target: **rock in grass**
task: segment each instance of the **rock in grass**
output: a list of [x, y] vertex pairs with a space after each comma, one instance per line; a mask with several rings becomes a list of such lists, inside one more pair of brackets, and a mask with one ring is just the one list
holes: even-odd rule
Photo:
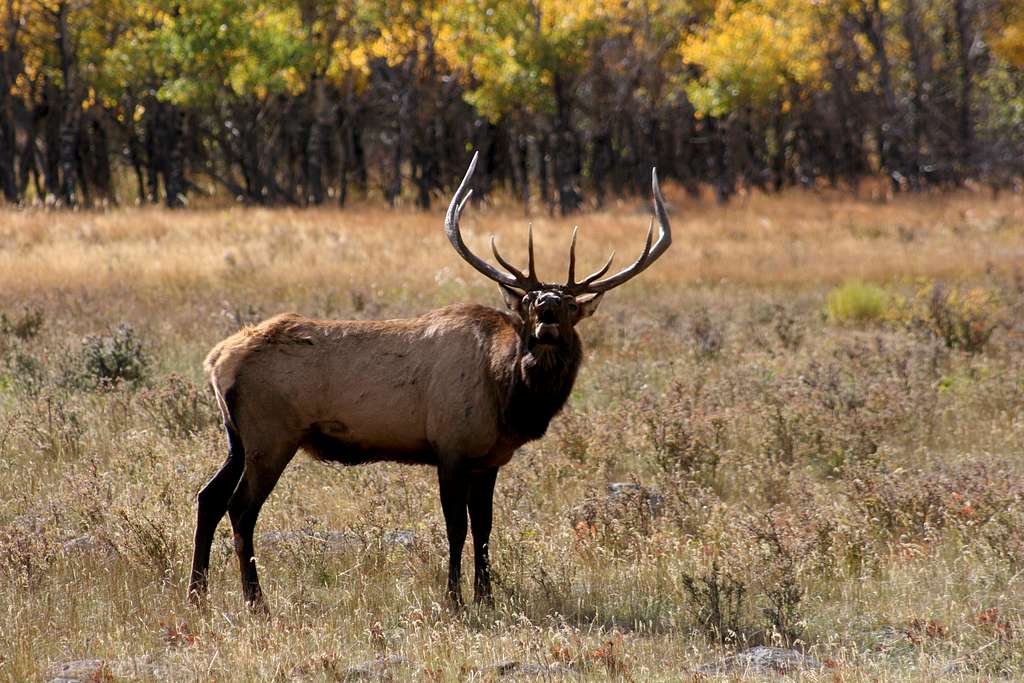
[[148, 656], [125, 660], [85, 659], [68, 661], [57, 665], [51, 669], [49, 683], [105, 683], [124, 679], [135, 680], [140, 678], [166, 680], [176, 680], [181, 678], [181, 672]]
[[117, 557], [118, 553], [116, 548], [107, 540], [91, 535], [83, 535], [71, 539], [62, 544], [62, 551], [65, 556], [73, 556], [90, 555], [101, 556], [109, 559]]
[[609, 494], [608, 498], [610, 502], [619, 502], [624, 503], [633, 498], [638, 499], [646, 505], [652, 518], [658, 517], [664, 502], [664, 497], [656, 492], [637, 483], [631, 482], [617, 482], [607, 484]]
[[101, 659], [85, 659], [69, 661], [58, 665], [51, 671], [57, 674], [48, 683], [77, 683], [87, 681], [106, 681], [113, 680], [114, 675], [110, 663]]
[[801, 671], [822, 669], [825, 665], [819, 660], [794, 650], [763, 646], [758, 646], [712, 663], [706, 664], [696, 669], [697, 673], [715, 675], [738, 673], [755, 674], [788, 674]]
[[405, 676], [399, 676], [402, 670], [410, 668], [410, 662], [406, 658], [398, 656], [389, 656], [368, 661], [344, 671], [340, 677], [341, 681], [386, 680], [405, 680]]
[[543, 678], [549, 680], [553, 678], [564, 678], [579, 673], [567, 665], [556, 663], [552, 664], [524, 663], [511, 660], [476, 668], [477, 672], [499, 678]]

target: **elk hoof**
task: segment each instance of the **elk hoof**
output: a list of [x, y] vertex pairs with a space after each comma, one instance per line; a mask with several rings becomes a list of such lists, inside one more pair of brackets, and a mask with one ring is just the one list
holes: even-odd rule
[[262, 617], [270, 617], [270, 612], [264, 599], [260, 595], [259, 597], [246, 601], [246, 605], [249, 611], [253, 616]]
[[187, 594], [187, 599], [190, 605], [197, 608], [205, 608], [208, 604], [208, 593], [206, 584], [201, 581], [190, 583]]

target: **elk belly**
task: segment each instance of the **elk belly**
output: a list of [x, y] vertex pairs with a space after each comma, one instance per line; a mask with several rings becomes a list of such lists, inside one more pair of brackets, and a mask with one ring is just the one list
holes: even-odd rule
[[426, 441], [415, 443], [380, 443], [366, 442], [353, 438], [345, 424], [336, 420], [314, 424], [305, 434], [300, 444], [301, 448], [316, 460], [351, 465], [385, 461], [413, 464], [436, 465], [438, 461], [437, 457]]

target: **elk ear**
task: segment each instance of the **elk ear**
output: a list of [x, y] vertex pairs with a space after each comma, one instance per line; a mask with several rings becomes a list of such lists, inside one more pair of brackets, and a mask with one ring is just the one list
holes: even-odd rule
[[508, 309], [520, 316], [521, 319], [525, 320], [525, 316], [523, 308], [523, 300], [525, 294], [509, 286], [499, 283], [499, 287], [502, 293], [505, 304]]
[[577, 321], [589, 317], [595, 313], [604, 294], [605, 293], [586, 294], [576, 297], [576, 302], [579, 307], [577, 315]]

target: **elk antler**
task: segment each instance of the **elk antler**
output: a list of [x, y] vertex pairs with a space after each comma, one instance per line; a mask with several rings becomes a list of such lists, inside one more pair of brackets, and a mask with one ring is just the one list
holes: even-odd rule
[[493, 234], [491, 238], [491, 248], [496, 259], [509, 273], [504, 273], [472, 253], [463, 241], [459, 226], [459, 221], [464, 207], [471, 196], [472, 190], [466, 188], [474, 171], [480, 154], [475, 152], [466, 174], [455, 193], [446, 213], [445, 224], [446, 235], [458, 254], [479, 272], [490, 279], [504, 285], [527, 291], [539, 288], [543, 285], [537, 278], [535, 268], [532, 232], [532, 225], [529, 230], [528, 245], [529, 258], [527, 275], [506, 261], [498, 252]]
[[660, 236], [652, 249], [653, 227], [654, 223], [652, 219], [647, 235], [644, 250], [635, 262], [621, 271], [603, 280], [597, 280], [609, 270], [614, 256], [614, 252], [603, 267], [580, 282], [575, 283], [575, 250], [577, 231], [574, 227], [569, 256], [568, 279], [564, 289], [574, 294], [597, 293], [607, 291], [624, 283], [646, 269], [666, 251], [671, 243], [671, 228], [656, 174], [656, 169], [652, 169], [652, 186], [655, 212], [660, 228]]
[[[532, 231], [532, 224], [529, 229], [528, 244], [528, 271], [525, 275], [501, 256], [497, 249], [494, 237], [491, 237], [491, 247], [495, 258], [508, 272], [502, 272], [471, 252], [462, 239], [459, 222], [462, 212], [472, 193], [467, 186], [476, 166], [479, 154], [475, 152], [471, 163], [448, 208], [445, 220], [445, 230], [448, 238], [458, 254], [484, 276], [501, 284], [525, 291], [529, 291], [546, 286], [536, 277]], [[658, 182], [656, 170], [652, 168], [652, 183], [655, 215], [659, 223], [660, 233], [658, 240], [652, 247], [654, 221], [650, 224], [643, 252], [633, 264], [612, 276], [599, 280], [610, 268], [614, 257], [614, 251], [603, 267], [577, 283], [575, 279], [575, 251], [578, 227], [574, 227], [569, 255], [568, 278], [562, 289], [574, 295], [607, 291], [624, 283], [647, 268], [667, 250], [671, 243], [671, 228]]]

